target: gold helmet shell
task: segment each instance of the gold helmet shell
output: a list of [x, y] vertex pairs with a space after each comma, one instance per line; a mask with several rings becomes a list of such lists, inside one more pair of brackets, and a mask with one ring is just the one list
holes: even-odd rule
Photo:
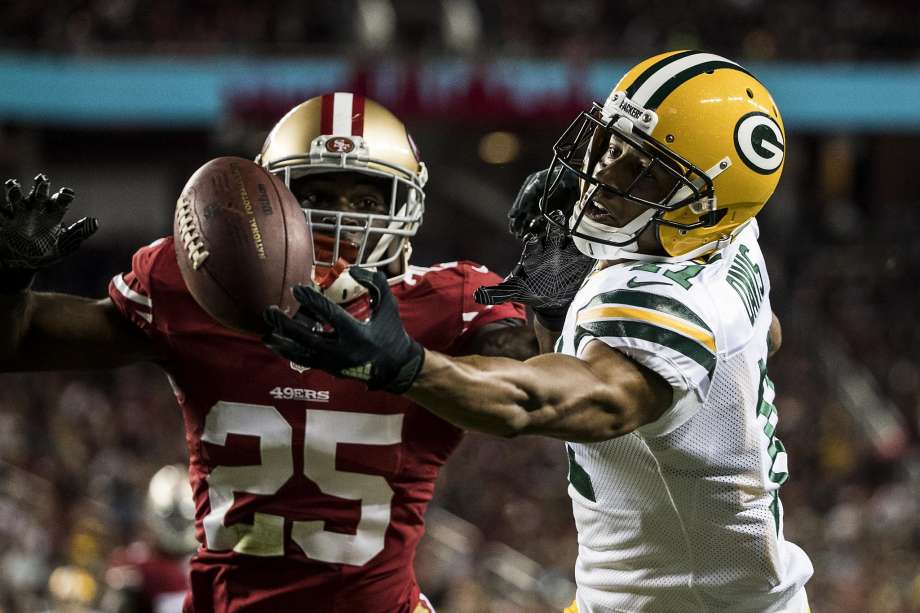
[[[332, 267], [340, 258], [340, 238], [344, 227], [353, 235], [358, 227], [363, 236], [349, 265], [380, 266], [392, 262], [403, 255], [408, 246], [408, 239], [415, 234], [422, 220], [424, 209], [424, 187], [427, 181], [427, 171], [416, 146], [403, 123], [385, 107], [360, 95], [346, 92], [336, 92], [312, 98], [296, 106], [280, 119], [268, 135], [256, 162], [277, 175], [290, 187], [292, 181], [313, 173], [354, 172], [391, 181], [390, 206], [386, 215], [304, 209], [313, 229], [334, 239], [330, 262], [317, 258], [317, 266]], [[372, 234], [382, 235], [372, 250], [368, 249]], [[334, 217], [335, 223], [327, 222]]]
[[162, 466], [150, 480], [144, 507], [145, 519], [148, 527], [154, 535], [158, 547], [164, 551], [182, 555], [192, 552], [198, 544], [195, 538], [195, 508], [192, 489], [189, 483], [187, 468], [179, 464]]
[[[698, 257], [722, 246], [761, 210], [778, 185], [785, 159], [785, 133], [781, 116], [769, 91], [748, 71], [736, 63], [718, 55], [696, 51], [673, 51], [651, 57], [633, 67], [618, 81], [603, 105], [597, 104], [573, 123], [557, 144], [555, 161], [577, 173], [582, 180], [583, 198], [574, 208], [569, 223], [575, 241], [583, 251], [599, 258], [651, 259], [677, 261]], [[675, 188], [663, 199], [654, 203], [636, 198], [625, 188], [601, 184], [591, 175], [595, 162], [612, 135], [625, 140], [675, 177]], [[597, 189], [607, 190], [647, 208], [628, 225], [617, 229], [592, 221], [582, 214], [586, 202]], [[636, 239], [650, 224], [654, 224], [665, 256], [637, 253]], [[579, 138], [583, 141], [576, 159]]]

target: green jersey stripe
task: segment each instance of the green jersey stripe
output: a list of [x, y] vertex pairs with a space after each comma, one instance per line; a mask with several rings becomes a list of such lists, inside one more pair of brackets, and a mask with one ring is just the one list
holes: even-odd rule
[[585, 470], [577, 461], [575, 457], [573, 448], [567, 444], [566, 447], [569, 460], [569, 468], [568, 479], [577, 492], [592, 502], [596, 502], [596, 497], [590, 476]]
[[772, 501], [769, 506], [774, 518], [776, 531], [776, 534], [779, 535], [781, 531], [781, 521], [780, 504], [778, 494], [775, 490], [772, 494]]
[[694, 361], [705, 369], [711, 379], [716, 365], [716, 355], [697, 341], [673, 331], [643, 322], [626, 320], [603, 320], [587, 322], [577, 327], [575, 341], [576, 352], [584, 336], [591, 336], [596, 338], [609, 337], [622, 337], [639, 339], [661, 345], [679, 353]]
[[597, 306], [619, 304], [645, 308], [657, 311], [683, 319], [711, 333], [713, 332], [699, 316], [678, 300], [669, 297], [647, 292], [627, 290], [616, 290], [602, 293], [594, 297], [582, 310]]
[[788, 480], [788, 473], [784, 472], [775, 473], [770, 471], [769, 477], [772, 482], [778, 485], [784, 485]]

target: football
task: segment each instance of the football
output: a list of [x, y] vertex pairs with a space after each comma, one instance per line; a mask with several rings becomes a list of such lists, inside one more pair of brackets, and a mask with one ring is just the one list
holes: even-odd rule
[[182, 276], [192, 296], [205, 311], [221, 324], [239, 331], [260, 334], [264, 328], [262, 313], [269, 305], [277, 305], [290, 316], [299, 306], [291, 291], [294, 284], [306, 284], [312, 279], [314, 260], [310, 228], [298, 202], [282, 181], [252, 161], [235, 157], [220, 157], [206, 163], [189, 178], [178, 199], [174, 221], [175, 250]]

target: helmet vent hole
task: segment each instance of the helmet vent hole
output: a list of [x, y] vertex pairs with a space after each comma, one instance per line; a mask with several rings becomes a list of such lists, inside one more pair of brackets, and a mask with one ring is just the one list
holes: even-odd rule
[[706, 71], [706, 74], [714, 74], [714, 70], [712, 69]]
[[751, 89], [747, 87], [746, 92], [749, 98], [753, 99], [754, 95]]
[[673, 143], [675, 140], [675, 136], [672, 134], [667, 134], [665, 139], [667, 143]]

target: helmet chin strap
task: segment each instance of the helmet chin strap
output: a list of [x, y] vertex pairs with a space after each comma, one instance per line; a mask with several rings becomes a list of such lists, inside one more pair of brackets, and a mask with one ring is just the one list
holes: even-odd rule
[[[346, 304], [362, 296], [367, 293], [367, 289], [355, 281], [350, 272], [350, 264], [341, 258], [326, 276], [327, 283], [320, 284], [320, 290], [323, 295], [337, 304]], [[404, 239], [402, 243], [400, 260], [400, 271], [395, 277], [403, 276], [408, 269], [412, 248], [408, 239]], [[368, 270], [376, 270], [377, 266], [362, 266]]]
[[654, 209], [648, 208], [622, 227], [615, 227], [597, 222], [581, 214], [585, 204], [583, 199], [575, 208], [571, 216], [573, 226], [569, 230], [575, 230], [574, 224], [581, 215], [581, 220], [578, 224], [578, 231], [585, 235], [607, 241], [623, 243], [629, 241], [626, 245], [616, 246], [590, 240], [573, 234], [572, 239], [579, 251], [588, 256], [597, 259], [646, 259], [644, 255], [637, 252], [637, 244], [638, 236], [649, 223], [656, 212]]

